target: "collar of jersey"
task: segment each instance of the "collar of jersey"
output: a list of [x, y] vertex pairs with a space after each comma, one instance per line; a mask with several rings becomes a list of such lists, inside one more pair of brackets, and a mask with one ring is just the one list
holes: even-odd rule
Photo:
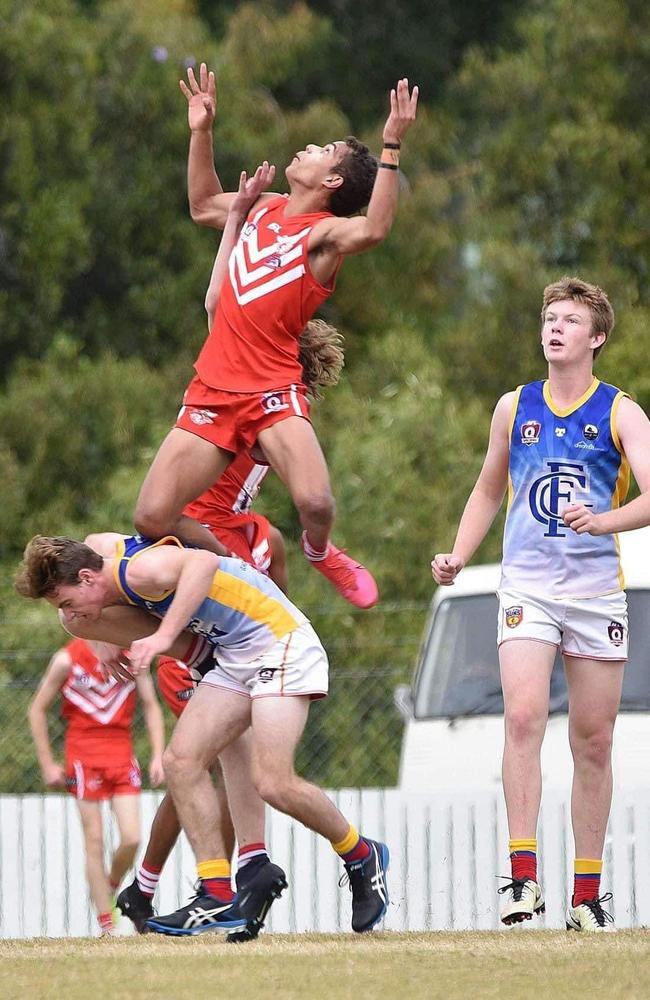
[[559, 417], [565, 417], [570, 415], [582, 406], [594, 393], [600, 384], [600, 380], [594, 376], [592, 383], [583, 395], [569, 407], [565, 409], [559, 409], [554, 403], [550, 394], [549, 381], [545, 380], [543, 384], [543, 396], [546, 404], [553, 414]]

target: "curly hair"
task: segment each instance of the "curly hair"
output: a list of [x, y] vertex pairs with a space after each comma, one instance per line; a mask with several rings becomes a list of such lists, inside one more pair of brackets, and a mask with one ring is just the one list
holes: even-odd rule
[[[606, 294], [599, 286], [588, 283], [576, 277], [566, 276], [544, 288], [541, 320], [544, 325], [547, 309], [552, 303], [567, 300], [572, 300], [588, 307], [592, 316], [593, 333], [605, 333], [607, 341], [615, 323], [615, 316], [613, 308]], [[602, 349], [604, 342], [600, 347], [596, 348], [593, 353], [595, 358]]]
[[322, 395], [319, 389], [337, 384], [344, 364], [344, 355], [342, 347], [344, 338], [336, 329], [322, 320], [316, 319], [309, 322], [301, 335], [299, 343], [299, 360], [303, 368], [303, 380], [312, 397], [319, 399]]
[[348, 148], [334, 170], [343, 178], [344, 183], [331, 192], [329, 204], [329, 209], [335, 216], [348, 216], [356, 214], [369, 203], [378, 169], [378, 162], [366, 146], [353, 136], [348, 136], [344, 141]]
[[34, 599], [50, 596], [61, 585], [74, 585], [79, 583], [79, 571], [84, 568], [100, 571], [103, 566], [103, 557], [84, 543], [65, 537], [50, 537], [37, 535], [30, 540], [25, 549], [22, 562], [14, 582], [15, 588], [20, 595]]

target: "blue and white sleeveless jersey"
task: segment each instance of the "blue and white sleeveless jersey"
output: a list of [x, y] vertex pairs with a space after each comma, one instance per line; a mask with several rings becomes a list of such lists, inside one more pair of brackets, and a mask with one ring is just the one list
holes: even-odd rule
[[507, 515], [504, 533], [501, 587], [554, 598], [579, 598], [600, 596], [624, 589], [617, 535], [592, 536], [587, 533], [579, 535], [563, 524], [562, 513], [569, 504], [581, 503], [599, 513], [618, 507], [624, 501], [629, 485], [629, 465], [622, 451], [616, 428], [616, 413], [620, 400], [627, 394], [595, 378], [586, 393], [568, 410], [559, 410], [553, 402], [547, 382], [534, 382], [517, 388], [510, 423], [510, 447]]
[[[219, 662], [225, 665], [247, 663], [263, 653], [279, 640], [308, 620], [270, 579], [239, 558], [219, 557], [220, 561], [209, 592], [186, 625], [187, 629], [204, 637], [214, 645], [218, 652]], [[129, 537], [118, 543], [114, 574], [118, 588], [129, 604], [141, 607], [162, 619], [176, 594], [174, 590], [158, 595], [147, 595], [136, 592], [129, 585], [126, 577], [129, 564], [143, 552], [161, 545], [171, 544], [183, 548], [183, 543], [172, 535], [156, 541], [138, 535]]]

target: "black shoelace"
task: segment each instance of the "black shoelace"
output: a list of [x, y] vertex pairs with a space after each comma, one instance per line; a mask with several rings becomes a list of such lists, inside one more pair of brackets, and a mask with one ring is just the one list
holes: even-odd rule
[[612, 899], [612, 893], [608, 892], [602, 896], [589, 900], [583, 900], [581, 905], [587, 906], [593, 914], [596, 921], [600, 927], [604, 927], [607, 922], [611, 923], [615, 922], [613, 916], [607, 911], [603, 909], [601, 904]]
[[[513, 896], [513, 900], [517, 902], [521, 900], [526, 881], [530, 880], [522, 879], [511, 878], [511, 881], [498, 889], [498, 893], [502, 894], [512, 889]], [[510, 878], [507, 876], [497, 876], [497, 878]]]

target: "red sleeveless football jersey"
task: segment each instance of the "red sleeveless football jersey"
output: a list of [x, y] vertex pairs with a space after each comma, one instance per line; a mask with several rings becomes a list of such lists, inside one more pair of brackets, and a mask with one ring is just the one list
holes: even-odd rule
[[279, 196], [266, 202], [252, 212], [230, 257], [228, 271], [224, 280], [212, 329], [194, 366], [202, 382], [213, 388], [234, 392], [257, 392], [278, 389], [302, 382], [302, 368], [298, 360], [300, 335], [318, 307], [334, 291], [335, 275], [326, 287], [313, 278], [308, 259], [308, 240], [315, 223], [332, 216], [328, 212], [304, 214], [285, 218], [286, 196]]

